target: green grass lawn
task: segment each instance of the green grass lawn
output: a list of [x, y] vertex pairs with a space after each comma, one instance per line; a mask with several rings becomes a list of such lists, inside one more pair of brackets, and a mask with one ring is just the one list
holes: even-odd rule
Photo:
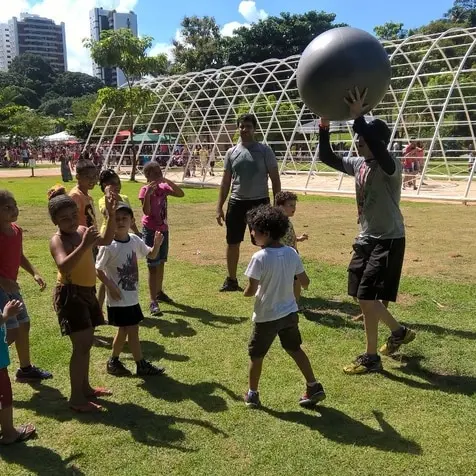
[[[304, 388], [299, 372], [276, 341], [266, 360], [260, 390], [264, 408], [255, 412], [244, 407], [241, 397], [247, 387], [247, 342], [251, 328], [252, 301], [237, 294], [220, 295], [217, 291], [225, 275], [224, 231], [214, 224], [216, 189], [187, 189], [185, 199], [170, 199], [171, 246], [164, 287], [178, 304], [164, 306], [165, 316], [145, 319], [140, 330], [146, 357], [167, 367], [167, 376], [147, 379], [116, 379], [105, 372], [114, 330], [106, 326], [97, 330], [91, 363], [92, 384], [109, 386], [115, 395], [103, 401], [105, 412], [94, 416], [77, 416], [67, 408], [70, 340], [61, 337], [51, 299], [56, 273], [47, 242], [55, 231], [47, 215], [46, 190], [56, 182], [55, 178], [0, 179], [0, 187], [12, 190], [20, 206], [19, 224], [24, 228], [24, 250], [48, 282], [48, 290], [41, 294], [30, 277], [22, 272], [19, 279], [32, 319], [32, 355], [34, 363], [54, 373], [54, 379], [37, 386], [13, 383], [16, 422], [33, 421], [39, 430], [37, 439], [16, 447], [0, 448], [0, 475], [235, 475], [476, 475], [474, 440], [476, 424], [475, 294], [476, 270], [476, 207], [408, 202], [402, 205], [408, 227], [408, 252], [401, 289], [401, 302], [391, 307], [395, 314], [418, 332], [417, 338], [395, 359], [384, 358], [385, 373], [367, 376], [345, 376], [341, 368], [363, 349], [364, 335], [362, 326], [349, 320], [358, 310], [346, 294], [346, 268], [357, 224], [353, 199], [301, 196], [294, 224], [297, 232], [306, 231], [311, 239], [300, 250], [312, 283], [304, 301], [309, 309], [300, 319], [304, 345], [329, 398], [316, 411], [302, 410], [296, 403]], [[124, 183], [123, 189], [139, 211], [137, 197], [139, 184]], [[141, 264], [141, 298], [146, 310], [146, 268]], [[242, 248], [241, 273], [254, 249], [247, 242]], [[11, 375], [18, 363], [12, 348]], [[133, 369], [133, 359], [126, 353], [124, 363]], [[381, 343], [388, 331], [381, 328]]]

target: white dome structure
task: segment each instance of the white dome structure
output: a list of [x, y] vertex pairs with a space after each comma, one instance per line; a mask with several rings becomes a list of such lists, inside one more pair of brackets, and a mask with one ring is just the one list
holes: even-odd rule
[[[137, 84], [154, 92], [156, 99], [135, 120], [134, 130], [140, 133], [140, 141], [134, 141], [141, 162], [152, 159], [161, 161], [168, 176], [174, 180], [194, 184], [219, 185], [225, 151], [237, 140], [236, 119], [241, 113], [252, 112], [259, 118], [258, 138], [272, 147], [280, 163], [283, 187], [290, 190], [350, 194], [355, 192], [353, 179], [331, 170], [318, 160], [316, 118], [300, 100], [295, 78], [299, 55], [283, 59], [271, 59], [258, 64], [253, 63], [175, 76], [144, 79]], [[416, 190], [403, 190], [403, 196], [465, 201], [476, 200], [476, 188], [473, 184], [476, 173], [476, 161], [472, 160], [476, 149], [476, 29], [459, 28], [432, 35], [415, 35], [400, 41], [383, 41], [392, 65], [392, 80], [390, 88], [382, 103], [370, 113], [387, 121], [392, 130], [391, 150], [400, 156], [411, 139], [419, 142], [423, 152], [422, 169], [416, 180]], [[131, 139], [127, 132], [126, 116], [103, 108], [96, 119], [87, 144], [102, 148], [106, 163], [128, 174]], [[332, 123], [332, 140], [335, 152], [342, 154], [357, 154], [350, 123]], [[199, 175], [198, 154], [193, 153], [197, 146], [208, 148], [210, 161], [215, 162], [216, 175]]]

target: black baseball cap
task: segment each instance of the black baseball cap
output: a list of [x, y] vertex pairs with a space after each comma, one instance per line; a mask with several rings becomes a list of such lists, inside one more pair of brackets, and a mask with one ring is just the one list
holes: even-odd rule
[[372, 130], [375, 135], [385, 142], [386, 146], [390, 143], [391, 132], [386, 122], [380, 119], [375, 119], [368, 123], [368, 127]]
[[123, 210], [125, 210], [129, 212], [132, 217], [134, 216], [132, 208], [126, 203], [124, 202], [118, 202], [116, 209], [116, 211]]

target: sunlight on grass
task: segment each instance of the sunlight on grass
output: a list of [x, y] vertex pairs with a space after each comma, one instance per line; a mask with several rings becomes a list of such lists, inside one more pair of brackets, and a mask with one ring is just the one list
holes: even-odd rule
[[[178, 303], [164, 306], [164, 317], [145, 319], [140, 330], [146, 357], [167, 367], [167, 376], [142, 380], [134, 378], [116, 379], [105, 372], [114, 330], [106, 325], [97, 331], [91, 364], [92, 383], [111, 387], [115, 396], [103, 401], [106, 411], [98, 416], [73, 416], [67, 407], [69, 340], [61, 337], [51, 299], [56, 273], [47, 242], [55, 231], [47, 216], [46, 190], [57, 181], [53, 178], [0, 180], [0, 187], [12, 190], [19, 204], [25, 251], [47, 280], [49, 289], [41, 294], [27, 273], [21, 272], [20, 284], [32, 318], [32, 356], [34, 363], [54, 373], [54, 379], [39, 387], [13, 383], [16, 422], [33, 421], [38, 427], [38, 438], [22, 446], [0, 448], [0, 474], [9, 476], [33, 474], [48, 475], [191, 475], [288, 475], [314, 473], [326, 475], [475, 475], [476, 468], [473, 437], [476, 426], [475, 294], [476, 258], [476, 208], [459, 205], [403, 204], [408, 230], [408, 250], [400, 303], [391, 307], [398, 317], [419, 332], [416, 340], [394, 359], [384, 358], [384, 374], [349, 378], [340, 369], [363, 349], [364, 336], [362, 326], [349, 318], [359, 311], [346, 294], [346, 268], [356, 227], [356, 211], [353, 199], [300, 196], [295, 223], [296, 231], [305, 229], [311, 239], [300, 250], [312, 281], [304, 303], [307, 309], [300, 318], [304, 345], [329, 397], [317, 411], [302, 410], [296, 403], [304, 388], [299, 372], [276, 341], [265, 363], [260, 393], [265, 407], [262, 411], [248, 411], [240, 400], [247, 385], [247, 343], [251, 327], [252, 302], [238, 294], [218, 294], [218, 289], [226, 273], [224, 258], [224, 232], [214, 221], [216, 189], [186, 189], [185, 199], [170, 199], [171, 257], [166, 270], [165, 289]], [[129, 196], [139, 217], [138, 184], [123, 182], [123, 192]], [[141, 300], [145, 311], [147, 303], [145, 263], [141, 263]], [[241, 274], [254, 248], [245, 242], [239, 269]], [[13, 349], [10, 374], [16, 369], [17, 359]], [[130, 369], [134, 363], [128, 353], [123, 361]], [[380, 340], [386, 339], [387, 329], [381, 328]]]

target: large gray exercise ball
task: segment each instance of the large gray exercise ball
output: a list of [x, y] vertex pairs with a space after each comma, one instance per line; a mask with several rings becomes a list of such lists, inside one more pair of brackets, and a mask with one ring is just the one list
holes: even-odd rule
[[307, 47], [303, 53], [297, 69], [297, 85], [302, 99], [309, 109], [319, 116], [332, 120], [346, 120], [350, 119], [348, 107], [344, 101], [344, 97], [348, 96], [348, 90], [357, 87], [362, 91], [365, 87], [369, 90], [366, 99], [368, 106], [364, 112], [370, 111], [382, 100], [388, 90], [391, 78], [391, 66], [387, 53], [379, 41], [370, 34], [362, 30], [350, 27], [342, 27], [327, 31], [315, 38]]

